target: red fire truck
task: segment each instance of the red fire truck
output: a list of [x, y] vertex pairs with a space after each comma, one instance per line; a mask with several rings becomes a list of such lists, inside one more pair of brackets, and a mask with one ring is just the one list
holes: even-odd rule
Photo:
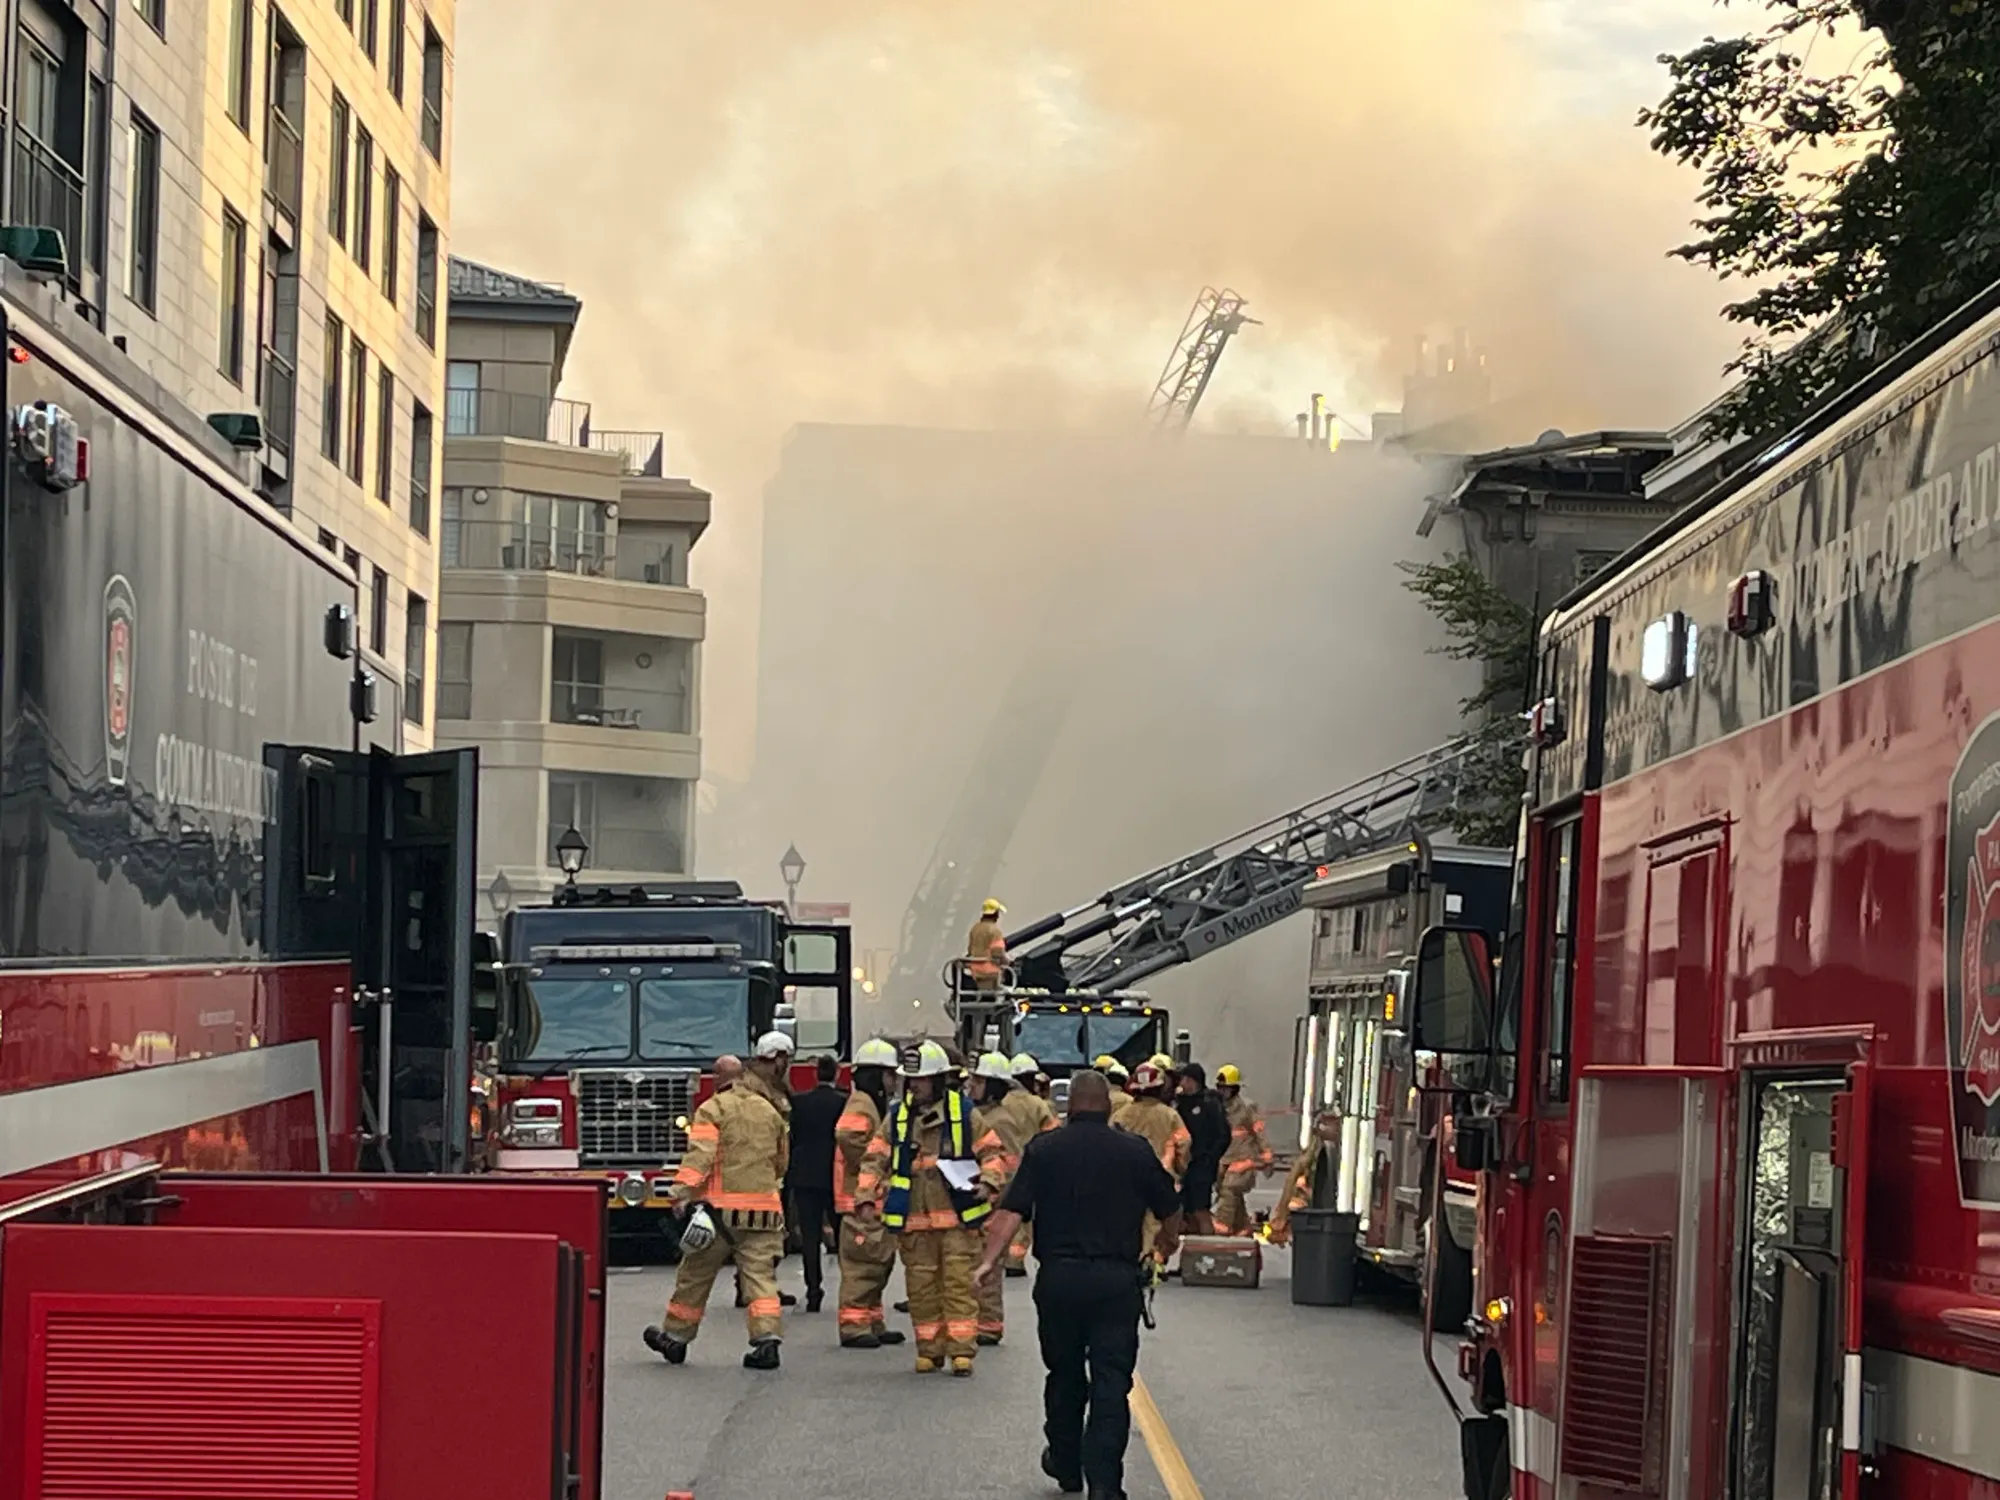
[[[62, 263], [29, 232], [8, 231], [17, 260], [0, 265], [5, 440], [0, 499], [0, 1500], [55, 1494], [368, 1493], [385, 1500], [462, 1492], [466, 1453], [478, 1453], [482, 1492], [524, 1497], [599, 1493], [606, 1211], [602, 1186], [467, 1178], [479, 1057], [498, 1037], [471, 962], [473, 757], [363, 750], [374, 685], [355, 647], [356, 579], [241, 482], [225, 432], [254, 443], [253, 417], [205, 422], [169, 400], [44, 279]], [[487, 1351], [504, 1360], [508, 1379], [472, 1378]], [[485, 1351], [497, 1300], [505, 1305], [505, 1337]], [[439, 1175], [358, 1174], [364, 1164]]]
[[2000, 1481], [2000, 643], [2000, 290], [1995, 287], [1822, 411], [1557, 609], [1543, 628], [1514, 926], [1496, 996], [1482, 934], [1439, 927], [1423, 938], [1413, 1009], [1415, 1039], [1451, 1076], [1459, 1155], [1480, 1174], [1479, 1309], [1461, 1351], [1467, 1495], [1857, 1496], [1983, 1497]]
[[688, 1118], [712, 1089], [712, 1067], [723, 1054], [747, 1056], [757, 1037], [776, 1028], [790, 1032], [798, 1049], [791, 1082], [798, 1091], [814, 1087], [814, 1054], [848, 1057], [852, 1041], [852, 940], [847, 925], [792, 922], [781, 902], [749, 901], [734, 881], [692, 881], [617, 889], [565, 887], [554, 904], [511, 910], [504, 924], [505, 974], [493, 1164], [500, 1173], [583, 1175], [606, 1182], [612, 1193], [612, 1232], [621, 1239], [659, 1235], [673, 1226], [665, 1198], [687, 1143]]

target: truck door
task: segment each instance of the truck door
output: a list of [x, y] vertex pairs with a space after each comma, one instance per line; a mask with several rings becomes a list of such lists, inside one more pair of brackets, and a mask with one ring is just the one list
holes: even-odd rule
[[850, 1056], [852, 1040], [852, 930], [845, 925], [787, 924], [781, 981], [795, 1010], [797, 1056], [804, 1057], [823, 1052], [839, 1057]]

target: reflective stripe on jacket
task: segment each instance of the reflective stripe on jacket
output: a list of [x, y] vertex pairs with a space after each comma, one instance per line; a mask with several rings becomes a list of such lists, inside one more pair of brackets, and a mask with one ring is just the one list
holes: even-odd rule
[[882, 1223], [894, 1232], [937, 1230], [975, 1224], [990, 1215], [991, 1205], [976, 1188], [962, 1192], [950, 1186], [939, 1169], [940, 1160], [978, 1160], [981, 1183], [996, 1192], [1002, 1180], [998, 1149], [990, 1145], [981, 1150], [964, 1097], [955, 1090], [916, 1111], [906, 1097], [888, 1111], [869, 1150], [857, 1188], [857, 1200], [874, 1202], [873, 1191], [881, 1191]]
[[[844, 1215], [854, 1210], [869, 1147], [880, 1125], [881, 1113], [874, 1099], [866, 1092], [858, 1088], [852, 1091], [835, 1126], [836, 1166], [834, 1187], [836, 1211]], [[867, 1196], [872, 1199], [874, 1194], [872, 1190]]]
[[1230, 1174], [1252, 1172], [1269, 1169], [1274, 1161], [1274, 1154], [1267, 1140], [1264, 1123], [1256, 1106], [1239, 1092], [1227, 1105], [1226, 1112], [1231, 1131], [1231, 1139], [1222, 1159], [1224, 1172]]
[[1172, 1176], [1177, 1186], [1183, 1181], [1190, 1164], [1192, 1147], [1191, 1137], [1175, 1108], [1163, 1101], [1141, 1096], [1113, 1115], [1112, 1127], [1140, 1135], [1149, 1141], [1162, 1164]]
[[790, 1150], [785, 1118], [765, 1094], [754, 1089], [735, 1088], [704, 1101], [688, 1128], [688, 1147], [674, 1178], [670, 1196], [679, 1204], [699, 1200], [726, 1214], [782, 1213], [781, 1188]]

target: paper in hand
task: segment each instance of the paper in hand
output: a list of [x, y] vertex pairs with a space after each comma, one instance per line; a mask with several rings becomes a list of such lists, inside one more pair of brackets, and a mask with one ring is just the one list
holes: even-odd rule
[[977, 1185], [980, 1174], [979, 1164], [975, 1161], [947, 1158], [938, 1160], [938, 1169], [951, 1187], [961, 1192], [971, 1191]]

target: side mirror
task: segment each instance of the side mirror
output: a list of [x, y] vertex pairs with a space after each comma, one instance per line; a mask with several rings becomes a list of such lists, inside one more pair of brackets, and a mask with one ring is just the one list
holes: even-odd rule
[[797, 1035], [796, 1006], [789, 1002], [781, 1002], [775, 1008], [773, 1029], [796, 1042]]
[[502, 981], [499, 941], [494, 933], [476, 930], [471, 938], [470, 1021], [471, 1041], [478, 1043], [491, 1043], [498, 1040], [502, 1027]]
[[1485, 934], [1478, 929], [1444, 925], [1427, 929], [1420, 941], [1408, 1022], [1413, 1048], [1436, 1055], [1440, 1067], [1418, 1072], [1418, 1086], [1438, 1092], [1486, 1091], [1493, 1075], [1493, 968]]
[[1178, 1029], [1175, 1034], [1172, 1046], [1171, 1056], [1178, 1066], [1186, 1066], [1192, 1059], [1192, 1040], [1190, 1031], [1186, 1029]]

